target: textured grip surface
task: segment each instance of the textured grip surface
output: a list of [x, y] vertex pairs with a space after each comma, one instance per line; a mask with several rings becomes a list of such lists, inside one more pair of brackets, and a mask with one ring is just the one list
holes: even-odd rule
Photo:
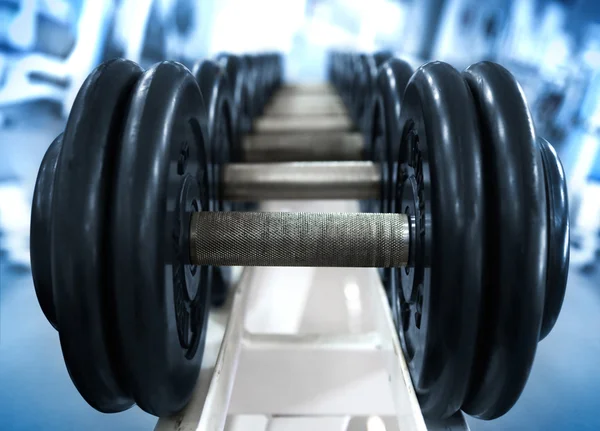
[[407, 216], [402, 214], [340, 213], [199, 212], [192, 215], [190, 238], [191, 263], [202, 265], [231, 266], [297, 266], [320, 267], [399, 267], [407, 264], [409, 245], [409, 233]]

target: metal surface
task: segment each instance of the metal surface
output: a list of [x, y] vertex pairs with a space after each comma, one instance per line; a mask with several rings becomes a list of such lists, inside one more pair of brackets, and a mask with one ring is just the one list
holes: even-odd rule
[[270, 199], [378, 199], [380, 195], [381, 177], [379, 165], [371, 162], [292, 162], [286, 163], [227, 164], [222, 171], [222, 186], [225, 199], [235, 201], [254, 201]]
[[352, 121], [346, 116], [302, 116], [290, 117], [286, 116], [278, 117], [264, 117], [256, 120], [254, 129], [258, 133], [300, 133], [324, 131], [350, 131], [352, 128]]
[[244, 159], [248, 162], [323, 161], [336, 161], [359, 160], [363, 159], [364, 145], [363, 136], [359, 133], [335, 132], [320, 132], [318, 133], [292, 134], [278, 133], [255, 135], [249, 135], [244, 139], [242, 144]]
[[235, 266], [294, 266], [317, 267], [403, 267], [408, 261], [409, 239], [408, 217], [404, 214], [345, 213], [239, 212], [197, 212], [192, 215], [190, 234], [190, 245], [191, 263], [198, 265]]

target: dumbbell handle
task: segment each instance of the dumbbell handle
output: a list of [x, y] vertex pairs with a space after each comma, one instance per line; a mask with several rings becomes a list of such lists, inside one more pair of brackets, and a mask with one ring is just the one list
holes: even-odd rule
[[315, 133], [274, 133], [249, 135], [245, 137], [242, 143], [242, 149], [243, 159], [247, 162], [275, 162], [298, 161], [333, 161], [362, 160], [365, 146], [364, 139], [360, 133], [334, 132], [319, 132]]
[[190, 260], [192, 264], [223, 266], [297, 266], [320, 267], [397, 267], [406, 266], [409, 256], [409, 218], [403, 214], [345, 213], [237, 212], [198, 212], [192, 214], [190, 230]]
[[256, 201], [270, 199], [374, 199], [380, 198], [381, 182], [380, 165], [372, 162], [293, 162], [285, 163], [229, 164], [225, 165], [222, 172], [221, 181], [224, 199], [232, 201]]

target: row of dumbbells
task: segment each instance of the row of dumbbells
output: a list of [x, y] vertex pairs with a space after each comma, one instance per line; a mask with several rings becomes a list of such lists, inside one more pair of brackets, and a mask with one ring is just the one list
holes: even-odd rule
[[[332, 51], [329, 57], [328, 72], [329, 80], [344, 102], [352, 119], [357, 126], [365, 131], [368, 127], [369, 121], [368, 115], [370, 110], [368, 105], [376, 89], [376, 80], [379, 67], [394, 56], [391, 51], [382, 51], [371, 54], [358, 52], [338, 51]], [[411, 67], [406, 64], [409, 77], [412, 73]]]
[[[405, 356], [424, 415], [444, 418], [460, 410], [490, 420], [510, 410], [525, 385], [538, 341], [548, 334], [560, 312], [568, 267], [568, 211], [564, 177], [556, 152], [536, 134], [520, 87], [510, 73], [496, 63], [477, 63], [461, 73], [446, 63], [432, 62], [414, 70], [400, 58], [375, 59], [384, 56], [337, 52], [331, 54], [329, 75], [344, 108], [332, 102], [332, 116], [313, 108], [306, 116], [280, 114], [290, 101], [304, 98], [295, 88], [283, 87], [280, 56], [228, 57], [199, 62], [191, 72], [177, 63], [163, 62], [145, 71], [131, 61], [117, 60], [99, 66], [82, 85], [65, 130], [50, 146], [38, 174], [32, 216], [32, 268], [38, 300], [49, 321], [58, 329], [63, 353], [71, 378], [88, 403], [100, 411], [118, 412], [136, 403], [146, 411], [159, 416], [177, 413], [191, 397], [201, 364], [211, 295], [226, 297], [228, 266], [335, 266], [384, 268], [381, 273]], [[237, 203], [270, 198], [341, 198], [361, 200], [363, 213], [350, 214], [267, 213], [235, 211]], [[336, 99], [329, 87], [315, 87], [319, 104]], [[295, 160], [317, 160], [326, 146], [328, 162], [288, 163], [295, 147]], [[258, 142], [267, 163], [248, 163]]]
[[281, 86], [283, 77], [283, 60], [282, 55], [275, 53], [236, 55], [223, 53], [216, 56], [215, 60], [200, 62], [196, 65], [193, 71], [196, 76], [205, 96], [217, 90], [210, 87], [215, 78], [215, 74], [225, 73], [227, 80], [225, 87], [218, 90], [222, 92], [227, 91], [231, 100], [232, 113], [236, 117], [231, 120], [235, 128], [233, 138], [236, 142], [240, 140], [242, 136], [252, 131], [253, 121], [262, 114], [267, 103], [277, 89]]

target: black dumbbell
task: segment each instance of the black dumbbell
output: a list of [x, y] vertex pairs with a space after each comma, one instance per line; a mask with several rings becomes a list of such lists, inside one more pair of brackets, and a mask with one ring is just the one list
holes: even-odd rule
[[[547, 280], [549, 243], [563, 245], [555, 256], [563, 269], [568, 253], [568, 217], [565, 199], [546, 199], [567, 194], [558, 159], [547, 143], [538, 143], [522, 93], [511, 75], [497, 64], [479, 63], [461, 74], [444, 63], [430, 63], [417, 70], [406, 87], [400, 118], [401, 140], [389, 143], [398, 155], [388, 214], [328, 214], [254, 213], [209, 211], [211, 187], [206, 153], [207, 125], [200, 89], [191, 73], [176, 63], [162, 63], [143, 73], [131, 62], [115, 61], [101, 66], [86, 81], [76, 100], [64, 134], [40, 170], [36, 195], [53, 183], [52, 203], [34, 219], [48, 228], [32, 231], [32, 256], [51, 256], [51, 289], [35, 273], [36, 287], [54, 308], [65, 359], [76, 386], [90, 404], [102, 411], [121, 411], [135, 400], [142, 409], [157, 415], [170, 414], [182, 408], [192, 392], [201, 360], [210, 290], [206, 276], [208, 265], [299, 265], [392, 267], [391, 303], [405, 358], [424, 414], [429, 417], [447, 417], [460, 409], [487, 420], [501, 415], [514, 404], [524, 386], [547, 313], [558, 313], [544, 306], [564, 295], [564, 287]], [[33, 238], [35, 232], [50, 232], [48, 243]], [[548, 224], [551, 215], [565, 223]]]

